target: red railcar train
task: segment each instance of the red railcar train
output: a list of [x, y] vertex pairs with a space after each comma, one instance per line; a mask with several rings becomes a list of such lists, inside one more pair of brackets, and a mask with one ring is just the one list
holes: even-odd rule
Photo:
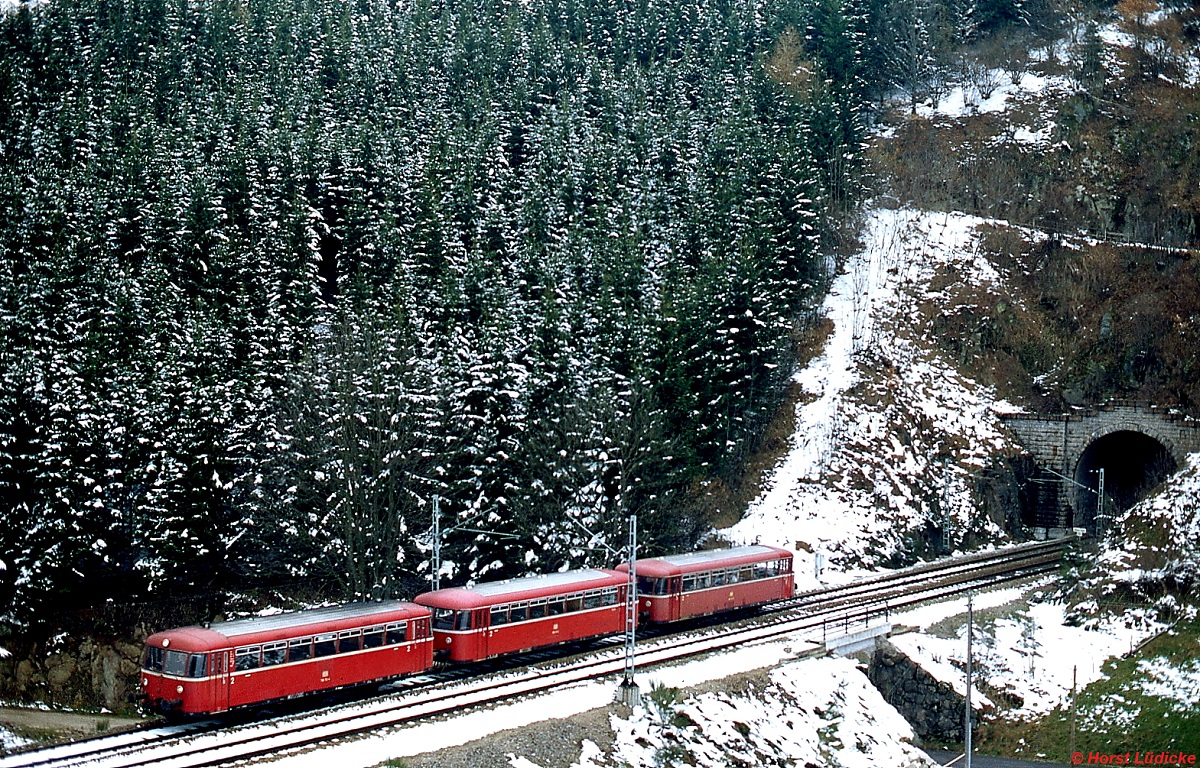
[[147, 638], [141, 671], [144, 708], [169, 715], [223, 712], [231, 708], [289, 698], [310, 693], [396, 677], [428, 669], [432, 663], [433, 641], [428, 610], [407, 601], [353, 604], [216, 623], [203, 627], [188, 627], [156, 633]]
[[418, 595], [414, 601], [432, 610], [436, 652], [451, 661], [465, 662], [619, 632], [625, 628], [625, 609], [628, 576], [615, 570], [586, 569], [487, 583], [468, 587], [445, 589]]
[[[434, 652], [452, 662], [473, 662], [495, 656], [616, 633], [624, 630], [628, 582], [627, 565], [616, 570], [594, 569], [570, 571], [428, 592], [409, 602], [358, 603], [158, 632], [147, 639], [142, 664], [143, 708], [169, 715], [205, 714], [421, 672], [433, 667]], [[639, 621], [666, 623], [791, 597], [794, 591], [791, 552], [771, 547], [750, 546], [637, 561]]]
[[[666, 623], [789, 598], [794, 594], [793, 555], [788, 550], [760, 545], [699, 552], [636, 561], [636, 573], [638, 582], [639, 620], [654, 623]], [[620, 565], [619, 570], [628, 571], [628, 565]]]

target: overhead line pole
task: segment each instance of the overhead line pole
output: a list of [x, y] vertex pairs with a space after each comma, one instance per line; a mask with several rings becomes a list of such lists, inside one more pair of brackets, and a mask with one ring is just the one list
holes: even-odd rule
[[1106, 499], [1105, 490], [1105, 468], [1101, 467], [1093, 471], [1099, 474], [1098, 489], [1087, 486], [1050, 468], [1043, 468], [1043, 470], [1079, 488], [1087, 491], [1097, 496], [1097, 505], [1096, 526], [1098, 535], [1103, 535], [1101, 528], [1101, 519], [1106, 513], [1104, 512]]
[[636, 633], [637, 613], [639, 602], [637, 591], [636, 559], [637, 543], [637, 515], [633, 512], [629, 518], [628, 571], [626, 602], [626, 621], [624, 670], [623, 679], [618, 690], [619, 700], [632, 707], [640, 702], [640, 691], [635, 681]]
[[433, 528], [431, 557], [432, 587], [433, 591], [440, 590], [441, 548], [440, 509], [440, 499], [439, 495], [434, 495], [432, 505]]
[[973, 612], [973, 591], [968, 591], [968, 612], [966, 666], [966, 691], [964, 721], [964, 744], [965, 764], [966, 768], [971, 768], [972, 764], [972, 669]]

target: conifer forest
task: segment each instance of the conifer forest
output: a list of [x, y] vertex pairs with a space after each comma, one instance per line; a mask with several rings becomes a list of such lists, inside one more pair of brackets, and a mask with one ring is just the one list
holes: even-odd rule
[[[935, 36], [962, 33], [953, 2], [878, 0], [55, 0], [21, 3], [0, 18], [0, 589], [5, 624], [21, 627], [111, 602], [178, 600], [300, 585], [325, 599], [408, 598], [428, 584], [431, 514], [437, 496], [451, 581], [612, 563], [630, 513], [639, 513], [643, 552], [686, 551], [705, 533], [704, 488], [738, 470], [782, 400], [794, 363], [796, 330], [823, 296], [832, 229], [861, 196], [860, 144], [871, 101], [883, 90], [917, 82], [936, 53]], [[973, 24], [1001, 22], [1020, 8], [976, 5]]]

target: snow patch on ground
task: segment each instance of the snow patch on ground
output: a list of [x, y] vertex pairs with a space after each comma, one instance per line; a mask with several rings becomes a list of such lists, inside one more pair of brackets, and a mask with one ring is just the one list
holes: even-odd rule
[[696, 766], [720, 768], [734, 764], [746, 765], [805, 764], [859, 768], [878, 766], [928, 766], [934, 764], [910, 742], [914, 737], [911, 727], [878, 693], [850, 659], [822, 658], [789, 663], [772, 670], [767, 685], [747, 696], [705, 693], [674, 703], [655, 693], [647, 706], [636, 709], [630, 719], [612, 717], [612, 724], [617, 736], [615, 763], [650, 767], [680, 761]]
[[[1081, 708], [1079, 715], [1084, 727], [1101, 734], [1115, 734], [1134, 726], [1142, 716], [1143, 707], [1133, 702], [1139, 701], [1146, 706], [1153, 698], [1166, 702], [1166, 713], [1192, 719], [1200, 709], [1200, 661], [1190, 659], [1178, 665], [1170, 659], [1162, 656], [1139, 661], [1134, 679], [1122, 686], [1122, 693], [1112, 693], [1096, 704]], [[1160, 707], [1152, 707], [1156, 711], [1160, 711]]]
[[[869, 209], [860, 252], [850, 259], [832, 285], [823, 310], [834, 326], [822, 355], [794, 376], [806, 397], [796, 410], [797, 426], [789, 452], [765, 482], [765, 492], [750, 507], [743, 520], [721, 534], [738, 543], [758, 542], [790, 547], [804, 541], [840, 565], [874, 565], [904, 550], [907, 540], [932, 523], [941, 526], [949, 514], [952, 542], [969, 526], [1002, 535], [979, 516], [971, 478], [997, 454], [1015, 452], [996, 414], [1012, 407], [995, 401], [992, 391], [964, 377], [938, 353], [922, 305], [943, 298], [930, 285], [937, 274], [953, 273], [955, 284], [996, 285], [1001, 280], [994, 267], [978, 253], [976, 229], [985, 220], [961, 214]], [[802, 552], [798, 572], [807, 571]]]
[[[966, 615], [968, 611], [968, 599], [966, 596], [925, 605], [892, 616], [893, 624], [917, 627], [926, 630], [947, 619]], [[973, 602], [974, 610], [981, 611], [1010, 604], [1023, 598], [1030, 587], [1011, 587], [991, 590], [974, 595]], [[1042, 586], [1041, 581], [1032, 586]]]
[[17, 735], [0, 725], [0, 754], [27, 746], [33, 743], [33, 741]]
[[[986, 681], [990, 689], [1004, 694], [1018, 705], [1004, 712], [1009, 719], [1030, 720], [1043, 716], [1067, 702], [1073, 683], [1081, 689], [1104, 676], [1103, 664], [1110, 659], [1130, 652], [1142, 641], [1162, 629], [1162, 625], [1144, 624], [1132, 627], [1113, 619], [1096, 628], [1087, 629], [1068, 625], [1067, 610], [1063, 604], [1035, 602], [1006, 617], [988, 621], [977, 620], [973, 640], [973, 660], [977, 681]], [[949, 638], [917, 633], [898, 635], [891, 642], [936, 678], [952, 685], [960, 695], [965, 693], [965, 620], [956, 637]], [[975, 607], [977, 612], [999, 601], [977, 601]], [[1012, 590], [1003, 590], [996, 595], [1012, 594]], [[984, 700], [976, 691], [976, 700]]]
[[981, 90], [978, 85], [964, 84], [955, 85], [935, 103], [928, 101], [917, 107], [917, 113], [926, 118], [946, 118], [955, 119], [977, 114], [995, 114], [1007, 111], [1014, 100], [1023, 99], [1045, 100], [1047, 92], [1065, 93], [1072, 89], [1068, 79], [1057, 76], [1045, 76], [1029, 72], [1020, 74], [1015, 83], [1010, 75], [1002, 70], [989, 70], [979, 81], [992, 85]]
[[1173, 666], [1169, 660], [1163, 657], [1157, 657], [1153, 659], [1139, 661], [1139, 672], [1149, 678], [1140, 684], [1142, 691], [1147, 695], [1172, 702], [1172, 710], [1182, 713], [1192, 713], [1200, 704], [1200, 661], [1193, 660], [1191, 664], [1182, 668]]

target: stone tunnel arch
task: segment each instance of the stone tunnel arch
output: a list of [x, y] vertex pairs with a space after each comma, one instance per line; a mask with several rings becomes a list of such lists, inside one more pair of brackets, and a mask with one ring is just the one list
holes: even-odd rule
[[[1178, 468], [1181, 457], [1170, 440], [1143, 425], [1125, 423], [1110, 426], [1092, 434], [1076, 460], [1072, 475], [1076, 484], [1070, 497], [1075, 526], [1084, 528], [1091, 532], [1097, 532], [1098, 493], [1100, 477], [1103, 468], [1104, 492], [1108, 500], [1107, 514], [1111, 516], [1131, 507], [1152, 489], [1165, 480]], [[1101, 520], [1101, 526], [1106, 527], [1107, 520]]]
[[1027, 451], [1032, 467], [1021, 476], [1027, 479], [1020, 485], [1021, 521], [1037, 536], [1072, 527], [1095, 531], [1096, 502], [1095, 497], [1099, 469], [1103, 467], [1110, 497], [1114, 497], [1118, 508], [1128, 507], [1186, 462], [1189, 453], [1200, 452], [1200, 420], [1185, 415], [1180, 408], [1169, 408], [1128, 401], [1113, 401], [1089, 410], [1078, 410], [1053, 416], [1024, 413], [1006, 414], [1001, 417]]

